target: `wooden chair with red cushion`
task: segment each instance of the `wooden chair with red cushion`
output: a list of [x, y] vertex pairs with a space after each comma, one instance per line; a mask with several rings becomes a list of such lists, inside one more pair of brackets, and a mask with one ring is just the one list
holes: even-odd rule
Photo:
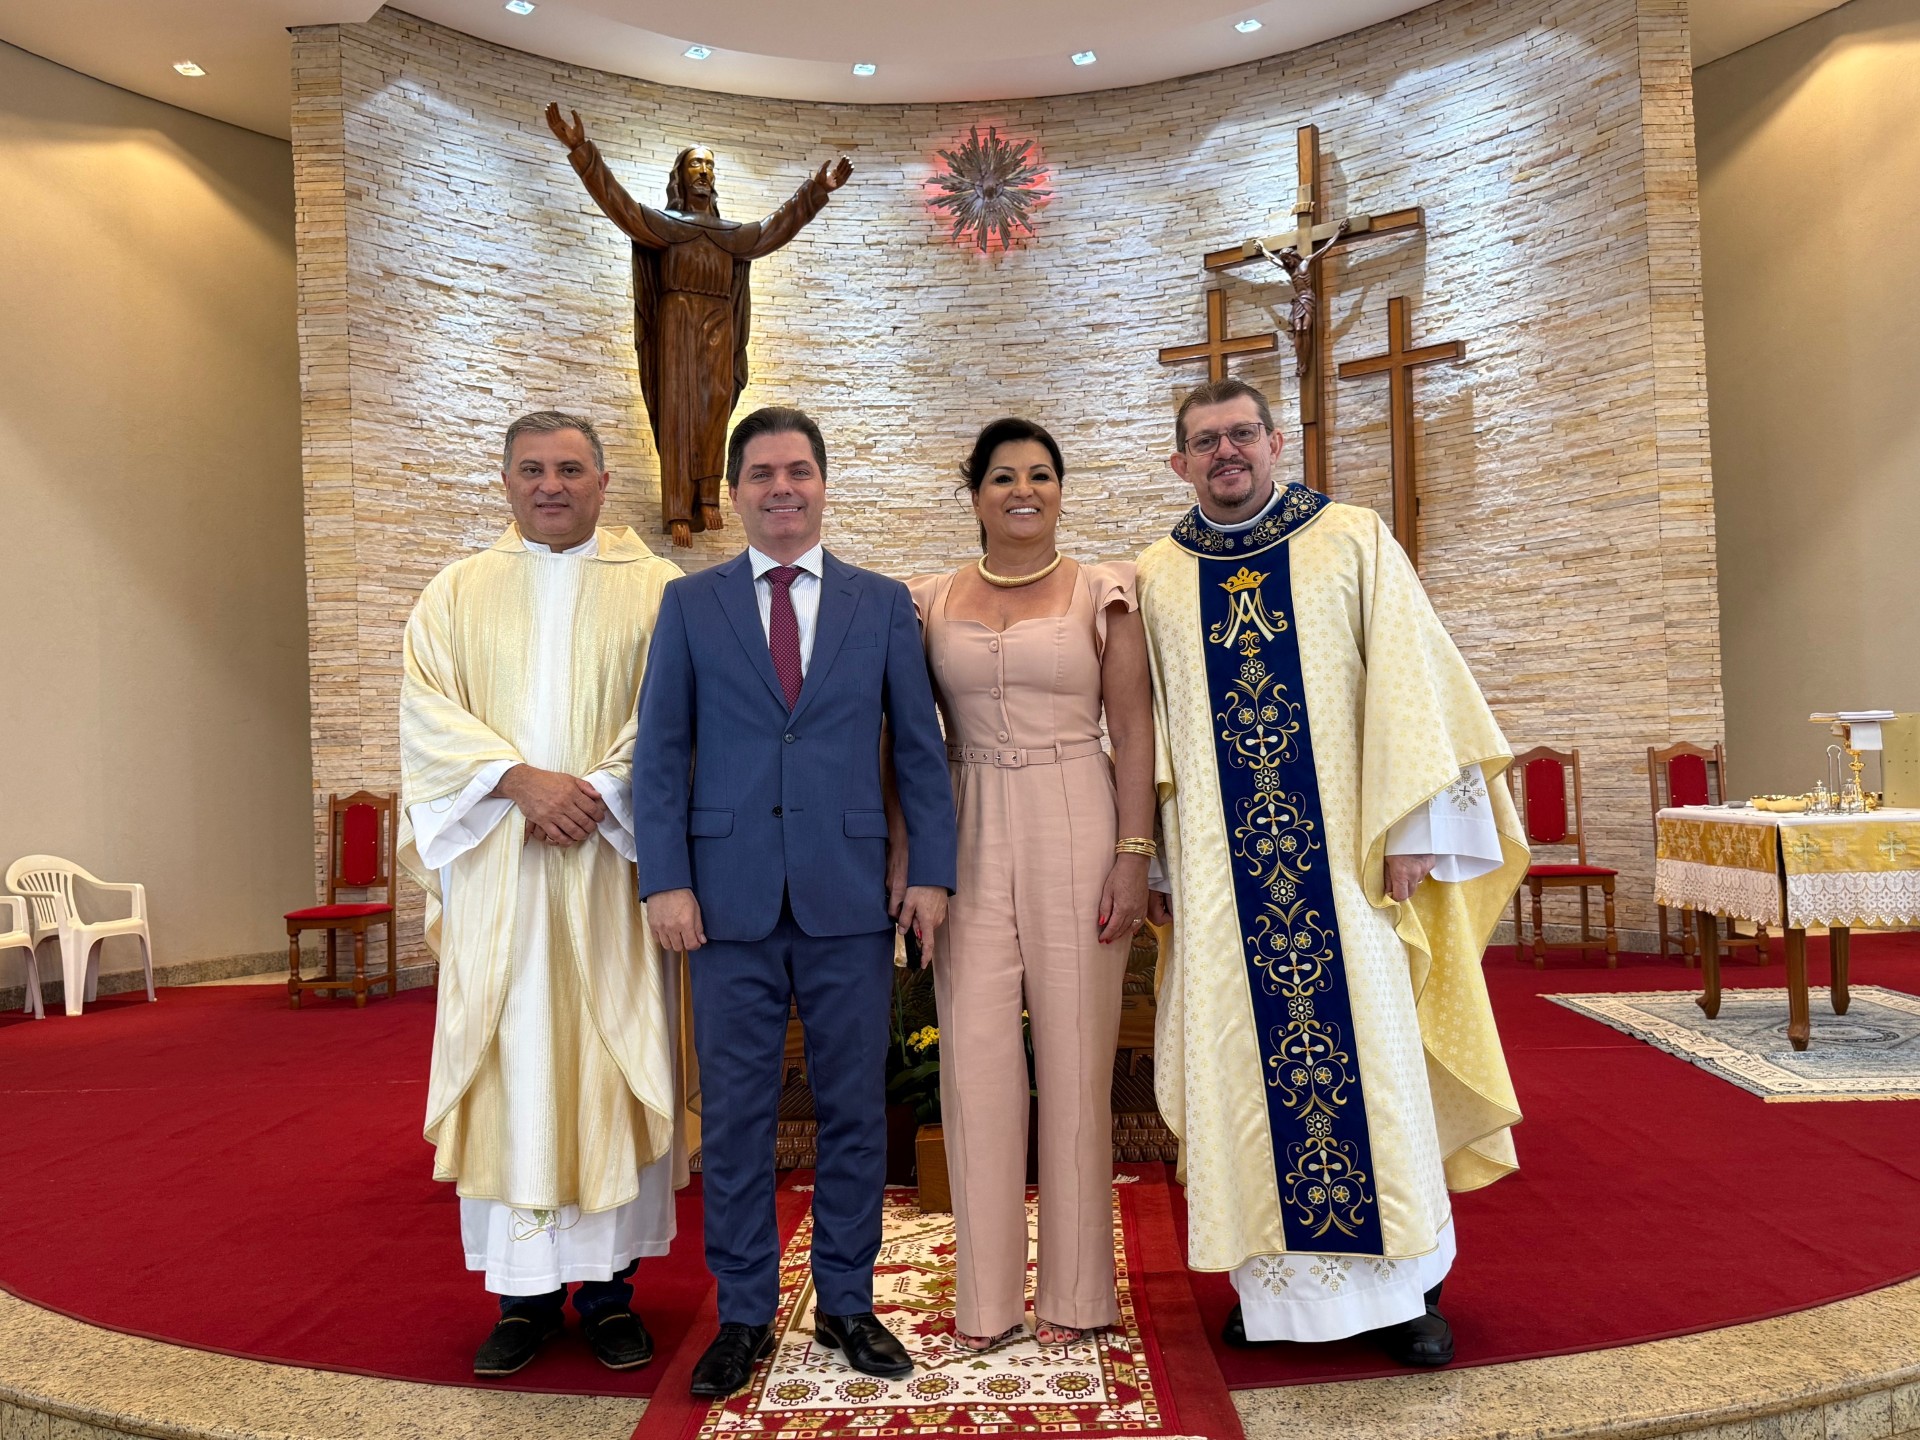
[[[1543, 895], [1547, 889], [1579, 889], [1582, 936], [1576, 947], [1582, 955], [1604, 948], [1609, 968], [1617, 968], [1617, 938], [1615, 924], [1615, 887], [1617, 871], [1588, 863], [1584, 832], [1579, 750], [1560, 751], [1542, 745], [1517, 754], [1507, 774], [1529, 843], [1536, 853], [1543, 847], [1574, 848], [1574, 861], [1530, 864], [1524, 883], [1530, 894], [1533, 927], [1532, 952], [1536, 968], [1544, 968], [1547, 948], [1544, 940]], [[1590, 891], [1596, 887], [1603, 893], [1605, 941], [1596, 940], [1591, 931]], [[1517, 890], [1513, 906], [1516, 957], [1522, 947], [1521, 900]], [[1569, 771], [1571, 775], [1571, 805], [1569, 809]]]
[[[1723, 745], [1718, 741], [1708, 748], [1682, 741], [1663, 748], [1649, 747], [1647, 754], [1652, 815], [1667, 807], [1725, 803], [1728, 794]], [[1659, 927], [1659, 952], [1664, 959], [1676, 945], [1687, 967], [1696, 965], [1696, 940], [1693, 911], [1679, 909], [1678, 936], [1670, 939], [1668, 906], [1657, 906]], [[1753, 936], [1738, 934], [1728, 920], [1720, 940], [1722, 948], [1752, 947], [1758, 964], [1765, 965], [1769, 962], [1768, 930], [1762, 925]]]
[[[388, 998], [397, 992], [394, 835], [398, 798], [364, 791], [343, 797], [330, 794], [326, 903], [286, 913], [289, 940], [289, 996], [291, 1008], [299, 1008], [302, 992], [352, 990], [356, 1007], [364, 1007], [370, 987], [383, 982], [377, 974], [370, 982], [365, 972], [367, 931], [376, 924], [385, 927], [387, 960], [384, 982]], [[309, 980], [301, 976], [300, 936], [315, 929], [326, 931], [326, 977]], [[337, 937], [342, 930], [353, 935], [354, 973], [351, 980], [338, 976]], [[385, 890], [384, 901], [340, 902], [341, 890]]]

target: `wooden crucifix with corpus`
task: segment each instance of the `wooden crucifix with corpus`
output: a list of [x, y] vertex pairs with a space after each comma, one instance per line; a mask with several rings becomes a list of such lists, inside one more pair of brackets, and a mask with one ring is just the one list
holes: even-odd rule
[[1265, 259], [1286, 270], [1295, 295], [1289, 313], [1299, 382], [1303, 478], [1308, 486], [1325, 494], [1328, 475], [1327, 438], [1321, 422], [1325, 392], [1326, 309], [1323, 264], [1328, 253], [1364, 240], [1419, 232], [1425, 220], [1419, 206], [1373, 215], [1330, 216], [1323, 192], [1318, 127], [1306, 124], [1297, 131], [1298, 188], [1293, 209], [1295, 230], [1246, 240], [1239, 245], [1206, 253], [1202, 267], [1212, 273]]
[[1411, 345], [1407, 300], [1403, 297], [1388, 298], [1388, 349], [1384, 354], [1341, 363], [1337, 377], [1344, 381], [1385, 373], [1390, 379], [1391, 466], [1394, 534], [1411, 561], [1418, 568], [1418, 496], [1415, 475], [1412, 393], [1412, 375], [1415, 367], [1465, 357], [1461, 342], [1440, 342], [1416, 348]]

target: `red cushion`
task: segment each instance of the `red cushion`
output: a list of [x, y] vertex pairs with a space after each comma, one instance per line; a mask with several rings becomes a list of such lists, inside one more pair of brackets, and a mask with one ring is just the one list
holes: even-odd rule
[[1710, 803], [1709, 779], [1705, 758], [1693, 755], [1681, 755], [1673, 758], [1667, 764], [1668, 776], [1669, 804], [1673, 806], [1702, 806]]
[[1529, 877], [1558, 878], [1582, 877], [1593, 878], [1612, 877], [1618, 874], [1617, 870], [1597, 866], [1574, 864], [1534, 864], [1529, 867], [1528, 873]]
[[1555, 844], [1566, 840], [1569, 836], [1567, 779], [1565, 769], [1558, 760], [1542, 757], [1527, 763], [1523, 772], [1524, 817], [1527, 839], [1533, 843]]
[[370, 903], [354, 904], [339, 904], [314, 906], [285, 913], [285, 919], [290, 921], [311, 920], [344, 920], [392, 913], [392, 904]]
[[349, 887], [361, 887], [377, 883], [379, 876], [380, 812], [370, 805], [360, 804], [346, 808], [341, 829], [341, 855], [337, 883]]

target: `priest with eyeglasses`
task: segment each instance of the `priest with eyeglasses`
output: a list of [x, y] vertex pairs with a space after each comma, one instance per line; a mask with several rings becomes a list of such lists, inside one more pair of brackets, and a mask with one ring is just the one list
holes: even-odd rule
[[1171, 468], [1193, 487], [1197, 504], [1137, 561], [1137, 583], [1154, 681], [1162, 864], [1149, 901], [1163, 940], [1155, 1042], [1158, 1106], [1181, 1143], [1192, 1267], [1230, 1274], [1239, 1299], [1222, 1338], [1232, 1345], [1327, 1341], [1366, 1333], [1403, 1365], [1448, 1364], [1455, 1346], [1438, 1300], [1456, 1251], [1449, 1192], [1482, 1187], [1517, 1168], [1510, 1131], [1520, 1118], [1479, 966], [1485, 943], [1528, 863], [1523, 834], [1501, 776], [1512, 752], [1405, 556], [1378, 515], [1274, 479], [1283, 441], [1259, 390], [1233, 378], [1202, 385], [1180, 405]]

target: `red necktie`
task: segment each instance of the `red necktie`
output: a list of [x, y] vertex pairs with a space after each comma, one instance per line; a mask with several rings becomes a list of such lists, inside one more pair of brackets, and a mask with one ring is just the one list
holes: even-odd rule
[[764, 572], [771, 585], [769, 640], [772, 662], [790, 711], [796, 703], [802, 687], [803, 676], [798, 621], [790, 591], [791, 584], [802, 572], [798, 566], [779, 566]]

